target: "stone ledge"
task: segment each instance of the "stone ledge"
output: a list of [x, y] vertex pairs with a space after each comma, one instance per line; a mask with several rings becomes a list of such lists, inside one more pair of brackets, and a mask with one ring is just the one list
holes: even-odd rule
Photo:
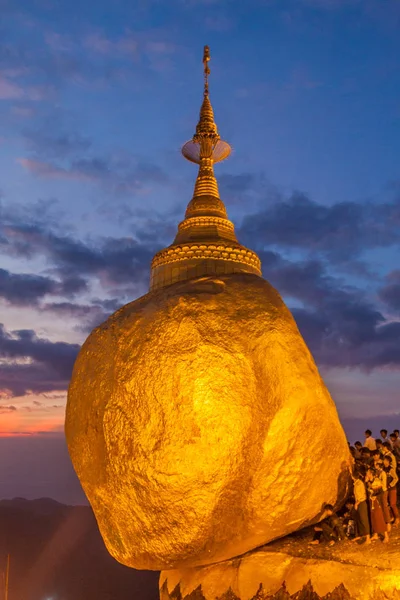
[[160, 600], [400, 600], [400, 536], [397, 530], [392, 531], [390, 543], [386, 545], [376, 542], [368, 546], [347, 541], [337, 544], [331, 548], [324, 545], [310, 547], [308, 543], [312, 534], [311, 529], [306, 529], [234, 559], [205, 567], [162, 572], [160, 578]]

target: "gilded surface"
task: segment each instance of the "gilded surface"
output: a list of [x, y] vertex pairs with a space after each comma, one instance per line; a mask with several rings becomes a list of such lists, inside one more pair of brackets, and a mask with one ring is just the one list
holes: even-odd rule
[[368, 556], [369, 550], [350, 543], [337, 549], [337, 556], [329, 556], [326, 551], [319, 557], [305, 557], [309, 552], [306, 541], [301, 555], [295, 556], [291, 553], [267, 551], [263, 549], [255, 550], [240, 558], [201, 568], [162, 572], [160, 576], [160, 600], [213, 600], [217, 599], [258, 600], [400, 600], [400, 563], [398, 550], [393, 552], [392, 560], [388, 560], [387, 549], [382, 559], [375, 545], [370, 554], [375, 558]]
[[196, 241], [172, 246], [159, 252], [153, 259], [151, 275], [151, 289], [155, 290], [177, 282], [193, 279], [200, 276], [209, 275], [218, 275], [245, 272], [260, 275], [260, 261], [256, 253], [244, 248], [221, 239], [217, 241], [202, 240], [197, 234]]
[[70, 386], [66, 418], [66, 436], [73, 464], [95, 513], [107, 549], [122, 564], [141, 569], [169, 569], [195, 566], [228, 559], [302, 527], [305, 523], [319, 519], [323, 502], [335, 503], [343, 497], [347, 483], [348, 448], [335, 407], [288, 309], [272, 286], [258, 276], [240, 273], [176, 284], [151, 293], [120, 309], [88, 337], [77, 359]]

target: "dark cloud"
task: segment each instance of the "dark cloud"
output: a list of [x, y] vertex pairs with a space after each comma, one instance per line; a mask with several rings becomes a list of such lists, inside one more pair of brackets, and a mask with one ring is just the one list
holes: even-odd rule
[[52, 313], [61, 318], [74, 319], [79, 323], [74, 330], [88, 334], [94, 328], [104, 322], [115, 309], [107, 309], [106, 306], [121, 306], [121, 302], [117, 302], [114, 300], [106, 300], [101, 303], [89, 304], [81, 304], [69, 302], [47, 303], [41, 306], [41, 310], [45, 313]]
[[17, 408], [13, 405], [1, 405], [0, 403], [0, 414], [6, 414], [11, 413], [17, 411]]
[[[168, 183], [168, 174], [157, 165], [131, 157], [116, 158], [112, 157], [86, 157], [74, 159], [64, 164], [50, 160], [41, 160], [35, 156], [19, 158], [18, 163], [31, 174], [42, 179], [54, 179], [93, 183], [104, 186], [107, 190], [117, 194], [129, 194], [136, 193], [144, 189], [146, 185], [162, 185]], [[47, 150], [51, 153], [51, 147]]]
[[7, 236], [4, 231], [8, 225], [17, 225], [29, 223], [31, 225], [35, 225], [41, 228], [45, 227], [50, 230], [63, 232], [64, 236], [67, 230], [68, 232], [67, 213], [61, 207], [57, 199], [53, 198], [32, 200], [27, 203], [8, 203], [0, 197], [0, 245], [3, 244], [2, 250], [7, 250], [3, 245], [8, 243]]
[[111, 314], [117, 310], [121, 307], [121, 301], [115, 298], [111, 299], [104, 299], [106, 300], [98, 299], [93, 299], [93, 304], [102, 307], [106, 312]]
[[218, 183], [221, 197], [226, 203], [228, 207], [231, 206], [237, 214], [247, 214], [257, 210], [260, 205], [264, 206], [266, 197], [269, 204], [274, 200], [282, 200], [277, 188], [268, 181], [264, 173], [256, 173], [244, 172], [246, 173], [232, 174], [226, 173], [218, 176]]
[[71, 317], [84, 318], [92, 314], [93, 310], [97, 310], [102, 311], [101, 307], [93, 305], [88, 305], [69, 302], [60, 302], [56, 303], [47, 303], [42, 305], [42, 310], [46, 312], [51, 312], [56, 314], [62, 317]]
[[338, 294], [343, 293], [340, 287], [342, 283], [328, 274], [324, 265], [321, 261], [315, 260], [293, 262], [283, 259], [277, 252], [263, 252], [261, 256], [265, 277], [273, 282], [282, 293], [286, 296], [298, 299], [307, 304], [309, 303], [314, 306], [318, 306], [329, 301]]
[[153, 245], [155, 240], [164, 240], [166, 245], [172, 242], [175, 237], [177, 230], [177, 223], [166, 219], [149, 217], [140, 223], [135, 223], [135, 225], [132, 229], [136, 239], [144, 244]]
[[0, 389], [8, 390], [13, 395], [18, 396], [30, 392], [38, 393], [48, 391], [66, 389], [71, 375], [74, 362], [80, 345], [63, 342], [54, 342], [37, 336], [33, 330], [25, 330], [7, 331], [4, 326], [0, 324], [0, 357], [2, 361], [2, 367], [0, 373]]
[[72, 275], [64, 277], [61, 282], [58, 283], [58, 287], [57, 294], [61, 296], [72, 297], [85, 291], [88, 289], [88, 281], [79, 275], [80, 274], [76, 275], [72, 274]]
[[0, 297], [13, 304], [20, 305], [30, 305], [34, 304], [45, 295], [54, 293], [56, 286], [56, 282], [49, 278], [38, 275], [22, 274], [13, 274], [3, 269], [0, 269]]
[[400, 244], [400, 199], [381, 204], [348, 202], [342, 202], [329, 206], [322, 205], [309, 199], [305, 194], [294, 193], [289, 199], [282, 198], [271, 203], [258, 212], [244, 218], [238, 234], [243, 241], [252, 245], [256, 244], [259, 250], [272, 245], [297, 249], [309, 252], [321, 252], [333, 261], [345, 262], [363, 253], [366, 249]]
[[40, 129], [25, 131], [23, 135], [29, 149], [35, 156], [53, 159], [58, 159], [68, 157], [75, 154], [85, 152], [90, 148], [91, 142], [88, 138], [84, 137], [77, 133], [68, 132], [58, 133], [54, 133], [54, 129], [58, 130], [59, 127], [51, 121], [45, 124]]
[[281, 258], [277, 253], [267, 252], [262, 255], [264, 262], [264, 275], [291, 304], [291, 298], [301, 303], [302, 306], [295, 306], [292, 311], [297, 323], [317, 362], [321, 366], [333, 367], [337, 366], [353, 368], [357, 367], [369, 370], [379, 367], [400, 367], [400, 322], [391, 322], [375, 307], [364, 292], [328, 274], [326, 263], [314, 260], [294, 263]]
[[[38, 219], [27, 226], [22, 213], [18, 212], [4, 214], [5, 218], [0, 228], [0, 251], [9, 256], [27, 261], [36, 257], [46, 260], [47, 270], [52, 276], [13, 274], [4, 270], [0, 272], [0, 295], [12, 304], [23, 306], [32, 306], [44, 314], [55, 315], [59, 319], [74, 320], [74, 331], [86, 334], [102, 322], [121, 305], [148, 291], [151, 258], [163, 243], [162, 237], [173, 237], [164, 219], [140, 219], [137, 240], [132, 237], [91, 239], [86, 241], [79, 240], [71, 235], [63, 235], [54, 228], [52, 213], [49, 219], [46, 213], [42, 224]], [[87, 293], [91, 284], [100, 286], [109, 297], [88, 299]], [[158, 248], [154, 238], [158, 238]]]
[[157, 248], [137, 242], [134, 238], [105, 238], [89, 242], [78, 240], [70, 236], [62, 236], [39, 224], [27, 225], [14, 222], [7, 225], [3, 228], [3, 237], [0, 237], [0, 249], [12, 256], [26, 259], [40, 255], [46, 257], [54, 270], [62, 279], [65, 291], [70, 293], [75, 289], [85, 285], [85, 278], [89, 276], [97, 277], [103, 287], [109, 289], [115, 286], [122, 285], [132, 290], [144, 290], [148, 283], [150, 265], [151, 259]]
[[386, 279], [387, 281], [386, 285], [380, 290], [379, 295], [382, 301], [392, 310], [400, 313], [400, 271], [396, 270], [389, 274]]
[[22, 306], [32, 306], [37, 304], [44, 296], [49, 295], [65, 296], [70, 297], [85, 290], [87, 286], [87, 282], [78, 276], [66, 276], [63, 281], [58, 281], [51, 278], [39, 275], [26, 274], [14, 274], [4, 269], [0, 269], [0, 297], [12, 304]]
[[56, 392], [46, 393], [42, 393], [41, 396], [49, 400], [54, 400], [59, 399], [57, 400], [64, 399], [65, 399], [65, 393], [61, 391], [54, 391]]
[[[350, 314], [344, 315], [340, 314], [341, 305], [332, 309], [328, 308], [321, 314], [301, 309], [294, 309], [293, 313], [304, 336], [316, 358], [318, 364], [331, 367], [335, 366], [347, 368], [359, 367], [368, 371], [381, 367], [400, 368], [400, 322], [386, 322], [379, 313], [375, 317], [373, 308], [355, 305], [349, 309]], [[360, 308], [360, 314], [355, 317], [355, 312]]]
[[229, 197], [233, 194], [244, 193], [253, 191], [255, 184], [255, 176], [251, 173], [243, 173], [235, 175], [229, 174], [223, 174], [218, 177], [219, 186], [223, 192], [223, 195]]
[[87, 304], [70, 302], [57, 302], [41, 304], [39, 308], [44, 314], [53, 314], [62, 319], [72, 319], [78, 323], [74, 328], [75, 331], [87, 334], [103, 322], [113, 313], [125, 303], [122, 299], [112, 298], [103, 300], [97, 299], [93, 299], [91, 304]]

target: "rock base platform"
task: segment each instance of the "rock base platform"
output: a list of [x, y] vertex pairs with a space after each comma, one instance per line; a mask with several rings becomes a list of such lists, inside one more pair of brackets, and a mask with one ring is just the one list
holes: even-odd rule
[[204, 567], [161, 572], [160, 580], [160, 600], [400, 600], [400, 531], [396, 529], [392, 531], [389, 545], [377, 540], [370, 545], [345, 540], [330, 547], [325, 545], [309, 546], [313, 530], [306, 529], [234, 559]]

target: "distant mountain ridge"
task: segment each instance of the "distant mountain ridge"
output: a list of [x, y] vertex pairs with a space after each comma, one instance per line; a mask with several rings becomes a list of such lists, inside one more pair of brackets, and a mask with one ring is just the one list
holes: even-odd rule
[[69, 507], [51, 498], [46, 497], [30, 500], [20, 497], [16, 497], [12, 499], [4, 499], [0, 500], [0, 509], [4, 507], [8, 508], [24, 510], [32, 512], [36, 514], [48, 514], [69, 508]]
[[46, 598], [65, 600], [159, 600], [158, 583], [159, 574], [155, 572], [133, 570], [121, 565], [108, 554], [98, 530], [97, 524], [90, 506], [67, 506], [49, 498], [30, 500], [22, 498], [0, 499], [0, 580], [5, 568], [6, 555], [10, 553], [10, 600], [30, 597], [29, 600], [42, 600]]

